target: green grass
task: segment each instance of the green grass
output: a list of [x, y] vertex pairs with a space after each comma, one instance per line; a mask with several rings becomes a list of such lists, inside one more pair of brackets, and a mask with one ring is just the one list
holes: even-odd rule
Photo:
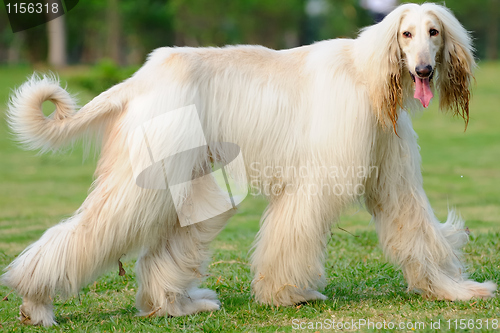
[[[23, 326], [16, 319], [21, 298], [0, 285], [0, 299], [8, 294], [8, 300], [0, 301], [0, 330], [10, 332], [53, 331], [110, 332], [231, 331], [272, 332], [293, 330], [293, 323], [319, 322], [332, 319], [346, 321], [364, 319], [374, 322], [424, 322], [426, 329], [417, 331], [430, 331], [429, 322], [441, 320], [441, 330], [447, 329], [447, 319], [476, 319], [486, 325], [486, 320], [500, 319], [500, 298], [463, 302], [424, 301], [419, 295], [406, 292], [406, 285], [400, 271], [384, 260], [369, 216], [362, 208], [354, 207], [342, 216], [339, 226], [347, 232], [335, 227], [328, 247], [326, 301], [291, 307], [258, 306], [252, 299], [250, 286], [251, 278], [248, 250], [258, 229], [259, 216], [267, 204], [260, 198], [248, 198], [213, 244], [213, 257], [204, 286], [216, 290], [222, 303], [221, 311], [178, 318], [137, 318], [134, 303], [136, 288], [133, 259], [123, 263], [127, 274], [119, 277], [117, 269], [105, 275], [81, 291], [79, 296], [67, 300], [55, 299], [55, 314], [60, 326], [50, 329]], [[460, 210], [474, 236], [465, 249], [472, 279], [500, 281], [500, 116], [498, 109], [500, 103], [500, 63], [483, 63], [476, 74], [477, 84], [471, 109], [471, 121], [465, 134], [463, 121], [438, 112], [434, 107], [415, 117], [414, 126], [420, 137], [425, 188], [437, 215], [441, 220], [445, 219], [448, 207], [455, 207]], [[38, 238], [45, 230], [76, 210], [86, 196], [95, 166], [95, 159], [82, 160], [82, 148], [77, 146], [66, 154], [52, 155], [39, 155], [19, 149], [7, 133], [6, 121], [0, 120], [0, 268], [4, 267], [29, 244]], [[0, 68], [0, 109], [2, 114], [10, 89], [20, 84], [32, 70], [28, 68]], [[86, 74], [86, 69], [71, 69], [60, 75], [70, 82], [69, 91], [79, 92], [83, 103], [92, 97], [76, 84], [76, 78]]]

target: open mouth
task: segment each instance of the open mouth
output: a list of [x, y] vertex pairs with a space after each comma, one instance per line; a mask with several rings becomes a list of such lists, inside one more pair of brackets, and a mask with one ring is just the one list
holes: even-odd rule
[[430, 86], [430, 82], [432, 79], [434, 74], [434, 70], [428, 77], [422, 78], [414, 74], [410, 71], [410, 75], [412, 79], [415, 84], [415, 90], [414, 97], [420, 101], [424, 108], [428, 107], [432, 98], [433, 98], [433, 94]]

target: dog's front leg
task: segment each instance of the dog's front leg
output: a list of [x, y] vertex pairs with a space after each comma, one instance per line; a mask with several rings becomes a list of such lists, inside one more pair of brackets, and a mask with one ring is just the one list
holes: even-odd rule
[[496, 288], [495, 284], [491, 282], [480, 283], [467, 279], [461, 257], [461, 249], [468, 239], [463, 221], [452, 210], [449, 214], [446, 223], [440, 223], [435, 216], [423, 188], [423, 182], [420, 169], [420, 157], [415, 133], [412, 128], [409, 116], [405, 113], [400, 116], [397, 129], [399, 137], [390, 132], [380, 132], [373, 159], [379, 167], [379, 177], [368, 179], [366, 204], [375, 221], [379, 239], [385, 255], [401, 268], [408, 283], [408, 287], [419, 292], [425, 297], [452, 300], [467, 300], [474, 297], [491, 297]]
[[325, 277], [323, 262], [330, 224], [325, 222], [319, 201], [298, 193], [291, 193], [287, 192], [272, 200], [265, 214], [255, 245], [255, 250], [252, 256], [252, 266], [255, 276], [252, 284], [255, 297], [258, 302], [266, 304], [283, 305], [290, 305], [313, 300], [323, 300], [327, 298], [316, 290], [324, 285]]

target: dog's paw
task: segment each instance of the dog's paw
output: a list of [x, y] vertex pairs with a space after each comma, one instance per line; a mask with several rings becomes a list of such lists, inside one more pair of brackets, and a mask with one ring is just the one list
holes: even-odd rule
[[220, 309], [220, 303], [218, 300], [200, 299], [194, 299], [186, 297], [185, 298], [179, 299], [172, 303], [167, 301], [166, 306], [166, 310], [167, 314], [174, 317], [181, 316], [190, 315], [201, 312], [209, 312], [216, 311]]
[[279, 295], [281, 300], [281, 305], [293, 305], [310, 302], [315, 301], [323, 301], [327, 299], [327, 297], [319, 292], [315, 290], [310, 289], [306, 289], [299, 292], [289, 292], [284, 295]]
[[304, 297], [306, 302], [309, 301], [323, 301], [328, 299], [328, 297], [315, 290], [309, 289], [308, 289], [304, 291]]
[[188, 291], [189, 297], [194, 300], [202, 300], [202, 299], [214, 301], [220, 305], [217, 294], [216, 292], [210, 289], [201, 289], [195, 288]]
[[315, 290], [311, 289], [300, 289], [292, 285], [286, 285], [275, 292], [271, 292], [261, 289], [258, 290], [254, 289], [254, 294], [257, 302], [264, 304], [274, 305], [279, 306], [287, 306], [299, 304], [308, 302], [313, 301], [323, 301], [327, 299], [327, 297], [319, 292]]
[[220, 303], [215, 292], [209, 289], [203, 289], [193, 288], [183, 293], [168, 292], [161, 295], [152, 295], [156, 297], [151, 297], [151, 294], [138, 294], [138, 298], [137, 307], [139, 310], [138, 316], [150, 317], [155, 316], [173, 316], [173, 317], [189, 315], [201, 312], [208, 312], [215, 311], [220, 309]]
[[485, 299], [493, 297], [497, 288], [496, 284], [490, 281], [482, 283], [470, 280], [464, 280], [466, 281], [455, 282], [448, 284], [442, 285], [438, 288], [433, 288], [432, 292], [429, 290], [415, 289], [416, 292], [421, 294], [424, 298], [440, 300], [457, 301], [467, 301], [474, 298], [478, 298]]
[[21, 323], [29, 325], [39, 325], [49, 327], [57, 324], [54, 318], [52, 304], [37, 303], [24, 299], [23, 303], [20, 307], [20, 319]]
[[216, 301], [204, 299], [200, 299], [198, 300], [194, 300], [183, 307], [183, 312], [179, 315], [189, 315], [201, 312], [209, 312], [216, 311], [220, 309], [220, 303], [218, 300]]
[[476, 282], [474, 281], [468, 280], [460, 283], [461, 290], [455, 295], [453, 300], [468, 300], [472, 298], [480, 298], [484, 299], [494, 297], [494, 294], [497, 288], [497, 285], [491, 281], [487, 281], [483, 283]]

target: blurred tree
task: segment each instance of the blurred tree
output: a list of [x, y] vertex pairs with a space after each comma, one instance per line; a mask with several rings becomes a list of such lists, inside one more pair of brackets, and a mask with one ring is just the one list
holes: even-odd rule
[[500, 27], [499, 23], [500, 17], [500, 9], [499, 0], [489, 0], [488, 8], [489, 16], [489, 29], [487, 29], [486, 44], [487, 45], [486, 52], [486, 57], [489, 59], [497, 59], [498, 57], [499, 33]]
[[127, 24], [123, 26], [126, 40], [126, 53], [128, 63], [136, 64], [141, 63], [145, 60], [145, 56], [153, 49], [163, 46], [170, 46], [174, 44], [173, 20], [171, 11], [167, 2], [163, 0], [144, 0], [139, 3], [134, 0], [122, 0], [121, 7], [123, 19]]
[[83, 2], [81, 1], [75, 8], [66, 14], [68, 62], [73, 63], [94, 63], [105, 56], [107, 37], [107, 21], [106, 17], [108, 1], [90, 0], [86, 0]]
[[[261, 44], [274, 48], [286, 48], [325, 39], [341, 37], [355, 37], [359, 29], [372, 23], [370, 16], [360, 5], [360, 0], [217, 0], [210, 2], [203, 0], [143, 0], [139, 2], [134, 0], [84, 0], [65, 15], [68, 63], [95, 63], [108, 56], [117, 64], [141, 64], [149, 52], [158, 46], [181, 45], [198, 46], [236, 44]], [[497, 59], [500, 45], [500, 0], [454, 0], [446, 4], [468, 30], [472, 31], [478, 58]], [[8, 23], [5, 6], [0, 6], [0, 62], [18, 63], [48, 61], [48, 50], [47, 27], [39, 26], [13, 35]], [[411, 0], [419, 3], [424, 0]]]
[[[22, 50], [20, 55], [26, 62], [26, 60], [31, 63], [35, 63], [46, 62], [48, 53], [47, 30], [47, 26], [42, 25], [23, 31], [25, 38], [21, 40], [23, 41]], [[23, 62], [20, 58], [21, 62]]]
[[352, 38], [356, 37], [360, 28], [374, 23], [372, 19], [367, 11], [362, 8], [359, 0], [309, 0], [310, 4], [316, 3], [316, 7], [322, 6], [320, 11], [318, 7], [315, 11], [309, 8], [309, 16], [315, 28], [314, 36], [314, 40], [319, 40], [343, 37]]
[[121, 23], [122, 15], [119, 0], [107, 0], [107, 38], [105, 56], [113, 60], [117, 64], [122, 64], [124, 63], [121, 46], [122, 30]]
[[95, 63], [104, 58], [108, 58], [117, 64], [134, 64], [141, 63], [145, 60], [145, 56], [153, 49], [160, 46], [173, 45], [172, 18], [164, 0], [144, 0], [140, 2], [133, 0], [109, 0], [105, 2], [97, 0], [87, 0], [79, 3], [73, 10], [66, 14], [67, 18], [69, 39], [69, 54], [72, 62]]
[[304, 0], [279, 0], [275, 1], [261, 0], [241, 0], [237, 1], [227, 0], [208, 2], [201, 0], [171, 0], [168, 5], [174, 21], [175, 37], [175, 44], [180, 45], [190, 45], [194, 46], [205, 45], [219, 45], [243, 43], [254, 44], [261, 44], [271, 47], [278, 48], [295, 46], [299, 44], [299, 32], [304, 12]]
[[63, 15], [52, 20], [47, 23], [48, 49], [48, 64], [54, 67], [59, 68], [63, 67], [67, 65], [66, 35], [65, 16]]

